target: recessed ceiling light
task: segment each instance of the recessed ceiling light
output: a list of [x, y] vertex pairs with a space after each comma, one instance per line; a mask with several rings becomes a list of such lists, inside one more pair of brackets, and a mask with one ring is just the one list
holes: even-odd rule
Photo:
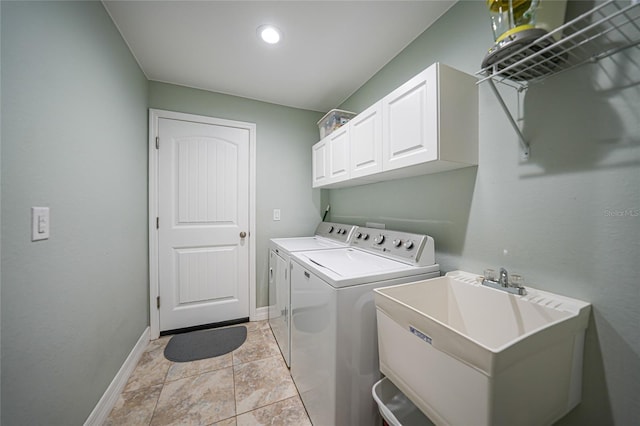
[[257, 29], [257, 33], [261, 39], [265, 42], [269, 44], [276, 44], [282, 39], [282, 34], [280, 30], [272, 25], [262, 25]]

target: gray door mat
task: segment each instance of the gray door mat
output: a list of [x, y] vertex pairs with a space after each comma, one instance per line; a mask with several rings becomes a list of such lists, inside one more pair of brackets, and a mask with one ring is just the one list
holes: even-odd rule
[[237, 327], [203, 330], [176, 335], [171, 338], [166, 347], [164, 353], [166, 359], [175, 362], [187, 362], [210, 358], [226, 354], [240, 347], [246, 339], [247, 331], [246, 327], [242, 326]]

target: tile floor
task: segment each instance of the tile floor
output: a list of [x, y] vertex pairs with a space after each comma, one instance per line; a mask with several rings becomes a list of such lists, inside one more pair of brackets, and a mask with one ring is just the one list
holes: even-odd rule
[[267, 321], [244, 323], [247, 328], [247, 339], [241, 347], [231, 353], [214, 358], [185, 363], [174, 363], [164, 358], [164, 349], [171, 336], [166, 336], [150, 342], [126, 385], [124, 390], [104, 425], [195, 425], [238, 426], [261, 425], [298, 426], [311, 425], [298, 393], [276, 343]]

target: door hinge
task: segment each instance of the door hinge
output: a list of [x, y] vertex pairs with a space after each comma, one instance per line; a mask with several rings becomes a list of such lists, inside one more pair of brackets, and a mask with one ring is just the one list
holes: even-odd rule
[[156, 220], [156, 229], [159, 229], [159, 217], [157, 217]]
[[159, 137], [156, 137], [155, 139], [156, 149], [159, 149]]
[[160, 296], [157, 296], [156, 301], [157, 309], [160, 309]]

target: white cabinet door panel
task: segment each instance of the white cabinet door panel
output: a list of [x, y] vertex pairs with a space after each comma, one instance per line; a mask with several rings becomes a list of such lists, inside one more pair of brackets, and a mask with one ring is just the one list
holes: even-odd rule
[[349, 126], [343, 126], [328, 136], [329, 170], [329, 182], [331, 183], [349, 179], [349, 147], [350, 143], [349, 136]]
[[312, 147], [312, 167], [313, 171], [312, 182], [312, 187], [315, 188], [326, 184], [328, 180], [328, 168], [327, 139], [323, 139]]
[[349, 122], [351, 146], [350, 147], [350, 177], [353, 178], [365, 176], [382, 171], [382, 115], [381, 102], [378, 102], [361, 113]]
[[438, 159], [438, 108], [437, 67], [430, 67], [389, 94], [382, 100], [383, 116], [384, 147], [383, 152], [383, 170], [391, 170]]

